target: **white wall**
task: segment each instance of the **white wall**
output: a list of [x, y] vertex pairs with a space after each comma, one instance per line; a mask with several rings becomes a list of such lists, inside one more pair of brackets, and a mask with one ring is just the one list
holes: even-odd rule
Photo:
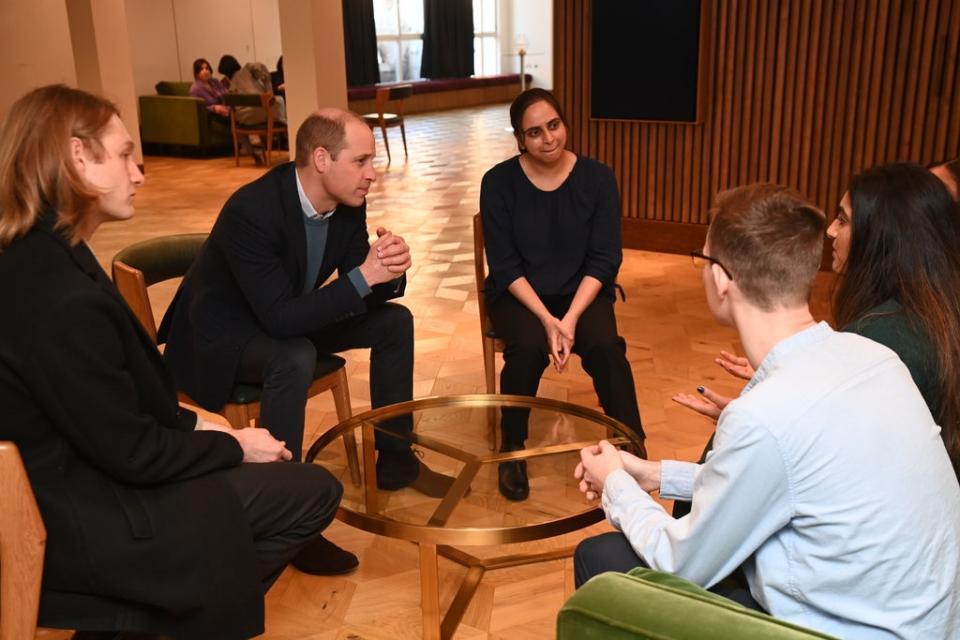
[[502, 59], [501, 68], [503, 73], [519, 73], [519, 59], [516, 55], [518, 39], [522, 37], [526, 43], [526, 73], [533, 75], [533, 85], [541, 88], [552, 89], [553, 79], [553, 0], [501, 0], [499, 13], [501, 32], [501, 50], [505, 54]]
[[76, 75], [65, 0], [1, 0], [0, 5], [0, 60], [4, 61], [7, 72], [4, 82], [0, 84], [0, 119], [12, 104], [31, 89], [53, 83], [76, 85]]
[[135, 87], [137, 95], [149, 95], [155, 93], [154, 85], [161, 80], [181, 80], [181, 76], [177, 45], [177, 39], [173, 8], [173, 0], [126, 0], [126, 5]]
[[263, 62], [272, 71], [281, 52], [278, 0], [126, 0], [136, 87], [138, 95], [154, 93], [154, 85], [161, 80], [192, 81], [192, 61], [197, 58], [207, 58], [215, 69], [221, 55], [233, 54], [241, 64], [254, 61]]

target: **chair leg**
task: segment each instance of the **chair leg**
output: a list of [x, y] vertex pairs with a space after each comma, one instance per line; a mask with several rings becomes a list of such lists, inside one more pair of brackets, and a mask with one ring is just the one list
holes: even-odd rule
[[407, 149], [407, 145], [405, 135], [405, 127], [403, 122], [401, 119], [400, 126], [401, 134], [403, 143], [405, 158], [409, 157], [408, 156]]
[[266, 168], [270, 168], [271, 164], [271, 158], [273, 139], [273, 134], [272, 130], [268, 130], [266, 143], [265, 148], [265, 152], [264, 163]]
[[389, 145], [387, 134], [387, 130], [385, 126], [381, 126], [381, 130], [383, 138], [385, 148], [387, 153], [388, 159], [388, 166], [392, 162]]
[[1, 442], [0, 447], [0, 479], [2, 483], [0, 494], [0, 539], [0, 549], [0, 637], [12, 639], [33, 638], [35, 634], [41, 589], [43, 563], [47, 536], [31, 486], [17, 449], [13, 443]]
[[[484, 373], [485, 377], [486, 391], [489, 394], [496, 394], [496, 375], [494, 341], [490, 337], [483, 336], [482, 340], [483, 348]], [[497, 411], [490, 407], [487, 411], [487, 432], [488, 448], [492, 451], [497, 450]]]
[[220, 412], [232, 427], [236, 429], [246, 428], [250, 426], [251, 415], [249, 409], [249, 405], [227, 403]]
[[[338, 372], [338, 383], [330, 389], [334, 398], [338, 421], [343, 422], [352, 417], [352, 411], [349, 394], [348, 380], [346, 375], [345, 368], [340, 368]], [[361, 486], [360, 468], [357, 453], [357, 445], [354, 431], [350, 430], [344, 433], [342, 437], [352, 483], [356, 488]]]
[[240, 148], [238, 135], [235, 132], [233, 135], [233, 141], [235, 161], [235, 166], [239, 168], [239, 157], [240, 159], [239, 146]]

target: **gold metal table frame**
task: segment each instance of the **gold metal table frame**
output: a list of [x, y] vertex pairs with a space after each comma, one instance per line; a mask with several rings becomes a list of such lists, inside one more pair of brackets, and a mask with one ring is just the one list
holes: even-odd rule
[[[585, 503], [582, 511], [546, 521], [512, 527], [447, 527], [446, 523], [484, 464], [543, 457], [573, 452], [596, 444], [596, 440], [576, 441], [510, 452], [471, 453], [436, 438], [414, 432], [409, 436], [412, 443], [459, 461], [463, 466], [451, 487], [424, 525], [402, 522], [379, 513], [381, 491], [376, 488], [374, 431], [381, 428], [378, 423], [397, 416], [433, 409], [467, 408], [487, 410], [488, 429], [497, 421], [498, 410], [506, 407], [550, 411], [584, 420], [605, 427], [608, 439], [615, 444], [639, 444], [631, 431], [621, 423], [592, 409], [556, 400], [523, 396], [473, 394], [423, 398], [367, 411], [337, 425], [320, 436], [308, 450], [305, 459], [310, 464], [325, 447], [343, 436], [350, 477], [354, 486], [363, 488], [364, 509], [353, 510], [341, 504], [336, 515], [341, 521], [371, 533], [413, 542], [419, 546], [423, 636], [428, 639], [451, 638], [459, 624], [486, 571], [570, 557], [573, 546], [537, 553], [512, 554], [483, 559], [460, 550], [456, 546], [496, 545], [537, 540], [569, 533], [603, 520], [602, 510]], [[440, 613], [438, 556], [442, 556], [467, 568], [467, 572], [443, 618]], [[351, 437], [358, 426], [361, 430], [362, 478]]]

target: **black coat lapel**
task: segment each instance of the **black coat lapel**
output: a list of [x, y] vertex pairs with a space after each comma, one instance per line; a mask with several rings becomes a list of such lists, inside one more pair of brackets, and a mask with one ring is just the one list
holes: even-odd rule
[[281, 201], [283, 225], [283, 231], [286, 241], [292, 250], [294, 272], [291, 273], [295, 292], [303, 291], [306, 263], [306, 234], [302, 210], [295, 175], [295, 165], [291, 163], [283, 171], [280, 177], [281, 189]]

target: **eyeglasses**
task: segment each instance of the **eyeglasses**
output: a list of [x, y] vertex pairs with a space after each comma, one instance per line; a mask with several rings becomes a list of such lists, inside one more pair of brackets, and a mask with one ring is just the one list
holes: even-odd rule
[[709, 264], [717, 264], [723, 271], [730, 280], [734, 280], [733, 276], [725, 266], [717, 259], [707, 255], [699, 251], [693, 251], [690, 253], [692, 260], [693, 266], [698, 269], [702, 269]]

